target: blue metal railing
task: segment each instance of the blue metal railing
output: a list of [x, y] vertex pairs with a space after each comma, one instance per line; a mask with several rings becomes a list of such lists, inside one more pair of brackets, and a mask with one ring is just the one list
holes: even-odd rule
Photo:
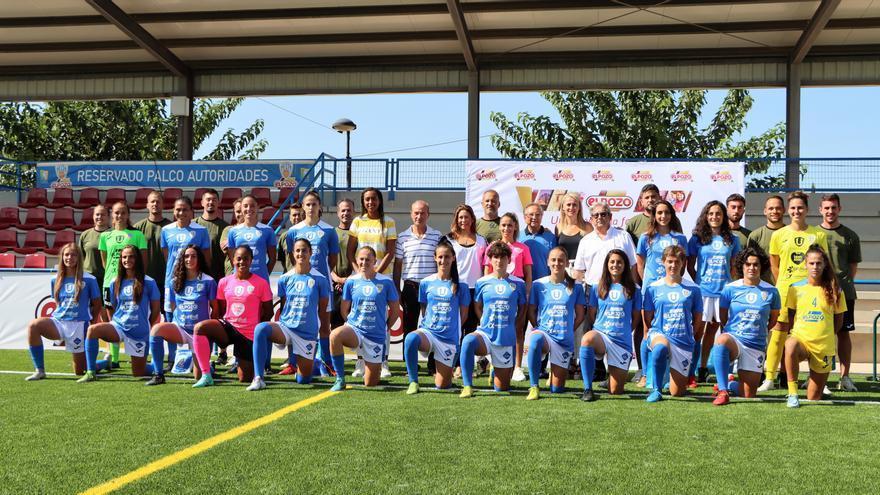
[[[275, 225], [277, 217], [282, 216], [286, 210], [300, 195], [300, 190], [304, 194], [313, 189], [317, 190], [323, 199], [325, 186], [323, 178], [324, 174], [324, 154], [322, 153], [313, 163], [300, 180], [300, 181], [288, 197], [280, 204], [278, 209], [269, 220], [269, 227]], [[281, 220], [275, 228], [276, 235], [280, 232], [286, 220]], [[320, 176], [320, 183], [318, 180]]]

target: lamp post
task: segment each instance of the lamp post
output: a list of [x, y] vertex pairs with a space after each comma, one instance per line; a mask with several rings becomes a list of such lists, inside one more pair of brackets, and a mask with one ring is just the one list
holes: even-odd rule
[[352, 181], [352, 164], [350, 152], [350, 133], [357, 128], [356, 124], [351, 120], [346, 118], [342, 118], [333, 123], [332, 128], [340, 133], [345, 133], [346, 137], [346, 160], [347, 164], [346, 173], [346, 179], [347, 189], [350, 190]]

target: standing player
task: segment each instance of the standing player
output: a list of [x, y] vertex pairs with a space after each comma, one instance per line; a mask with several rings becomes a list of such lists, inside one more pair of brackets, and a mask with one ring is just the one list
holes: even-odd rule
[[399, 314], [399, 296], [391, 278], [377, 272], [376, 254], [372, 247], [366, 246], [357, 250], [355, 259], [358, 272], [349, 277], [343, 289], [341, 312], [347, 323], [331, 331], [330, 342], [333, 365], [336, 372], [336, 380], [331, 390], [340, 391], [345, 389], [344, 358], [344, 347], [357, 349], [365, 362], [364, 385], [370, 387], [378, 385], [382, 360], [387, 354], [387, 337]]
[[224, 264], [226, 257], [221, 246], [221, 234], [229, 224], [223, 218], [219, 210], [219, 194], [215, 189], [207, 188], [200, 199], [203, 210], [202, 214], [194, 220], [198, 224], [206, 228], [211, 242], [211, 253], [208, 273], [217, 281], [225, 277]]
[[[785, 210], [785, 206], [783, 198], [777, 195], [772, 195], [766, 199], [763, 212], [766, 219], [766, 224], [753, 231], [749, 234], [747, 243], [748, 247], [756, 249], [768, 256], [772, 234], [784, 226], [782, 219]], [[775, 285], [775, 279], [771, 270], [762, 271], [762, 280]]]
[[214, 384], [211, 372], [210, 356], [212, 343], [216, 343], [222, 348], [234, 344], [234, 354], [238, 362], [237, 373], [240, 382], [245, 383], [253, 380], [253, 350], [254, 328], [261, 322], [270, 320], [273, 313], [272, 301], [273, 296], [267, 280], [250, 271], [253, 260], [253, 252], [247, 244], [234, 248], [233, 261], [236, 268], [235, 273], [224, 278], [219, 282], [217, 290], [218, 308], [217, 314], [222, 314], [223, 318], [204, 320], [194, 326], [193, 352], [202, 374], [193, 387], [198, 388], [210, 386]]
[[637, 243], [642, 234], [646, 232], [651, 219], [651, 211], [660, 199], [659, 189], [655, 184], [649, 183], [644, 186], [641, 190], [639, 198], [640, 206], [642, 210], [641, 214], [633, 216], [626, 222], [625, 227], [626, 232], [630, 234], [633, 244]]
[[[789, 285], [807, 278], [807, 268], [804, 262], [807, 251], [811, 245], [816, 244], [827, 253], [828, 247], [825, 230], [807, 224], [808, 196], [801, 191], [794, 191], [788, 195], [788, 212], [791, 223], [773, 233], [769, 249], [771, 267], [780, 296], [782, 309], [788, 307], [786, 302]], [[774, 388], [785, 344], [786, 330], [780, 323], [787, 323], [788, 311], [782, 311], [775, 327], [771, 330], [764, 371], [765, 379], [759, 388], [759, 392], [768, 391]]]
[[84, 345], [86, 328], [89, 324], [100, 321], [101, 303], [101, 296], [97, 280], [92, 274], [84, 273], [82, 255], [75, 243], [68, 243], [60, 249], [56, 276], [51, 285], [51, 293], [57, 307], [51, 316], [34, 319], [28, 326], [29, 351], [36, 371], [27, 377], [27, 381], [45, 379], [44, 350], [42, 338], [65, 343], [65, 349], [72, 353], [74, 373], [82, 376], [86, 368], [85, 349]]
[[664, 250], [662, 259], [666, 272], [665, 278], [656, 281], [649, 285], [643, 297], [643, 319], [651, 323], [649, 332], [647, 336], [650, 354], [649, 365], [653, 374], [653, 389], [647, 398], [647, 402], [659, 402], [662, 398], [662, 388], [667, 365], [671, 367], [670, 393], [674, 396], [682, 396], [685, 392], [696, 343], [695, 330], [702, 321], [703, 300], [700, 288], [682, 279], [682, 273], [686, 258], [685, 249], [678, 245], [669, 247]]
[[596, 355], [600, 358], [607, 355], [609, 370], [609, 392], [614, 395], [623, 393], [630, 362], [633, 356], [633, 334], [641, 331], [641, 316], [642, 294], [632, 277], [626, 252], [615, 248], [606, 256], [603, 273], [599, 283], [591, 288], [588, 309], [591, 318], [594, 322], [593, 329], [582, 337], [580, 352], [581, 371], [585, 389], [581, 399], [588, 402], [595, 400], [592, 385]]
[[406, 336], [404, 343], [404, 354], [409, 382], [408, 395], [419, 393], [418, 372], [418, 352], [425, 354], [433, 353], [435, 357], [435, 384], [437, 388], [443, 389], [451, 387], [455, 359], [458, 354], [461, 331], [461, 323], [466, 316], [470, 303], [470, 292], [466, 283], [460, 282], [455, 252], [452, 246], [445, 242], [440, 242], [434, 250], [436, 273], [420, 280], [418, 299], [421, 306], [421, 319], [418, 329]]
[[845, 391], [854, 392], [858, 390], [849, 376], [851, 365], [852, 343], [849, 333], [855, 330], [854, 311], [857, 294], [854, 282], [857, 272], [858, 264], [862, 261], [860, 239], [857, 233], [840, 223], [839, 216], [841, 210], [840, 197], [836, 194], [828, 194], [823, 196], [820, 205], [820, 213], [823, 219], [820, 228], [825, 232], [829, 249], [828, 254], [837, 277], [838, 282], [846, 300], [847, 311], [844, 315], [841, 331], [837, 335], [837, 342], [838, 356], [840, 360], [840, 380], [838, 388]]
[[270, 273], [276, 262], [276, 239], [274, 230], [268, 226], [258, 222], [259, 204], [253, 196], [247, 195], [242, 198], [241, 206], [242, 210], [242, 223], [236, 225], [229, 230], [228, 247], [231, 251], [242, 246], [249, 246], [252, 252], [252, 264], [249, 272], [262, 278], [268, 282]]
[[807, 400], [819, 400], [825, 387], [835, 351], [835, 334], [840, 332], [844, 314], [847, 310], [845, 298], [841, 292], [831, 263], [823, 248], [813, 245], [807, 250], [805, 263], [807, 271], [807, 279], [796, 282], [790, 285], [786, 300], [788, 316], [787, 321], [791, 322], [791, 335], [785, 343], [785, 363], [788, 380], [788, 392], [787, 405], [792, 408], [799, 407], [798, 388], [797, 380], [800, 362], [807, 360], [810, 368], [807, 395]]
[[132, 375], [137, 377], [146, 375], [146, 354], [150, 329], [160, 319], [160, 294], [156, 282], [150, 277], [145, 275], [142, 253], [137, 247], [129, 245], [123, 248], [120, 253], [116, 277], [109, 285], [110, 305], [113, 309], [112, 320], [108, 323], [95, 323], [89, 326], [86, 337], [85, 349], [87, 370], [84, 376], [77, 381], [81, 383], [95, 381], [96, 377], [99, 339], [113, 343], [124, 342], [126, 353], [131, 357]]
[[741, 194], [735, 193], [728, 196], [726, 200], [726, 210], [728, 218], [728, 224], [731, 232], [739, 241], [741, 248], [745, 248], [749, 236], [752, 232], [740, 224], [746, 212], [746, 200]]
[[[217, 283], [208, 273], [209, 267], [201, 247], [195, 244], [189, 244], [183, 249], [172, 267], [172, 275], [166, 282], [166, 296], [165, 303], [172, 313], [172, 317], [166, 322], [159, 323], [153, 326], [150, 333], [150, 349], [153, 365], [153, 377], [145, 384], [151, 386], [164, 384], [165, 380], [163, 367], [164, 353], [164, 342], [193, 347], [193, 334], [195, 325], [199, 322], [219, 316], [216, 299]], [[196, 379], [200, 379], [200, 368], [194, 365], [194, 374]]]
[[329, 279], [318, 270], [312, 267], [311, 260], [314, 255], [311, 243], [306, 238], [297, 238], [289, 249], [293, 266], [290, 271], [281, 276], [278, 282], [278, 294], [281, 301], [281, 314], [278, 322], [262, 322], [255, 327], [253, 355], [254, 365], [254, 377], [252, 383], [247, 387], [247, 391], [257, 391], [266, 387], [263, 377], [270, 343], [278, 344], [280, 348], [292, 347], [294, 357], [290, 358], [290, 367], [297, 370], [296, 379], [297, 383], [306, 384], [311, 382], [312, 374], [319, 334], [329, 335], [329, 319], [328, 308], [331, 292]]
[[497, 390], [507, 390], [513, 373], [515, 345], [519, 328], [524, 328], [525, 323], [527, 298], [525, 284], [520, 278], [508, 274], [508, 266], [512, 254], [510, 246], [503, 242], [493, 242], [485, 253], [492, 267], [492, 273], [478, 280], [475, 291], [475, 306], [481, 321], [478, 329], [463, 339], [460, 355], [460, 366], [462, 370], [463, 388], [459, 397], [468, 398], [473, 396], [472, 383], [475, 355], [485, 356], [489, 354], [494, 370], [493, 386]]
[[528, 357], [530, 387], [527, 400], [538, 400], [540, 391], [539, 384], [542, 356], [548, 354], [551, 367], [551, 393], [564, 393], [570, 360], [574, 352], [574, 330], [583, 323], [586, 311], [587, 303], [582, 284], [578, 284], [567, 274], [568, 258], [564, 249], [560, 247], [554, 247], [549, 252], [547, 260], [550, 274], [536, 280], [532, 285], [528, 309], [528, 319], [534, 329], [528, 339], [529, 344]]
[[[694, 282], [698, 284], [703, 298], [702, 325], [694, 331], [697, 344], [694, 348], [688, 387], [695, 388], [698, 382], [705, 383], [708, 376], [707, 362], [720, 321], [720, 315], [718, 302], [723, 288], [731, 279], [731, 262], [741, 249], [738, 238], [731, 232], [725, 207], [719, 201], [710, 201], [703, 209], [698, 219], [692, 236], [688, 245], [688, 271]], [[698, 378], [693, 375], [699, 357], [701, 365]]]
[[746, 248], [737, 255], [733, 264], [733, 271], [742, 278], [726, 285], [722, 291], [719, 302], [722, 333], [716, 336], [713, 352], [713, 359], [718, 385], [718, 395], [712, 404], [721, 405], [729, 404], [728, 377], [731, 362], [737, 359], [742, 395], [749, 398], [755, 397], [763, 369], [765, 349], [768, 329], [776, 324], [780, 309], [780, 300], [778, 291], [775, 287], [761, 279], [762, 271], [769, 271], [769, 260], [764, 253], [753, 248]]

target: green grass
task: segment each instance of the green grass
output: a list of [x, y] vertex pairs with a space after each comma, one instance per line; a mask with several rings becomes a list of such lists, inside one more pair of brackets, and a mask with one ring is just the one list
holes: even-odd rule
[[[409, 398], [400, 387], [371, 390], [356, 388], [314, 404], [121, 489], [119, 493], [471, 493], [622, 493], [645, 492], [665, 493], [822, 492], [875, 493], [880, 480], [876, 465], [876, 433], [880, 428], [880, 404], [805, 403], [799, 410], [789, 410], [779, 401], [737, 401], [722, 409], [708, 403], [709, 388], [703, 387], [691, 398], [646, 405], [639, 389], [628, 386], [631, 397], [612, 398], [604, 394], [596, 403], [581, 403], [574, 392], [530, 402], [524, 401], [525, 386], [517, 386], [513, 394], [481, 392], [472, 400], [458, 400], [456, 392], [433, 391], [429, 377], [422, 377], [423, 393]], [[277, 376], [268, 390], [247, 394], [243, 385], [230, 382], [204, 390], [191, 390], [189, 380], [171, 380], [162, 387], [144, 387], [141, 382], [116, 372], [96, 383], [78, 385], [69, 377], [52, 377], [39, 383], [25, 383], [22, 375], [0, 375], [0, 418], [4, 448], [0, 450], [0, 493], [75, 493], [121, 475], [209, 437], [326, 390], [328, 381], [314, 387], [297, 385]], [[880, 402], [880, 386], [858, 379], [859, 394], [834, 393], [836, 399]], [[0, 351], [0, 369], [30, 370], [30, 361], [24, 351]], [[69, 356], [62, 352], [47, 352], [47, 370], [69, 371]], [[402, 387], [406, 381], [399, 365], [388, 384]], [[570, 382], [570, 388], [580, 389], [580, 382]], [[485, 377], [476, 385], [486, 387]]]

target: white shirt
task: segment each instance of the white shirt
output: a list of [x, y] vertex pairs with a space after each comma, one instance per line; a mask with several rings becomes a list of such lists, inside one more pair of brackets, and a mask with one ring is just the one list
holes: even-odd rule
[[632, 267], [636, 265], [635, 251], [631, 236], [625, 231], [615, 227], [609, 227], [604, 239], [599, 237], [597, 229], [585, 236], [579, 243], [574, 266], [575, 270], [585, 272], [584, 281], [591, 286], [599, 283], [603, 269], [603, 264], [608, 253], [613, 249], [622, 249], [626, 254]]
[[471, 289], [475, 288], [476, 283], [483, 275], [483, 269], [481, 263], [487, 244], [486, 238], [476, 234], [476, 241], [471, 247], [464, 247], [458, 241], [447, 236], [455, 252], [460, 282], [465, 283]]
[[426, 232], [421, 237], [414, 232], [412, 226], [400, 233], [397, 240], [395, 258], [402, 261], [401, 279], [418, 282], [430, 275], [437, 272], [436, 264], [434, 260], [434, 251], [442, 235], [438, 230], [426, 225]]

